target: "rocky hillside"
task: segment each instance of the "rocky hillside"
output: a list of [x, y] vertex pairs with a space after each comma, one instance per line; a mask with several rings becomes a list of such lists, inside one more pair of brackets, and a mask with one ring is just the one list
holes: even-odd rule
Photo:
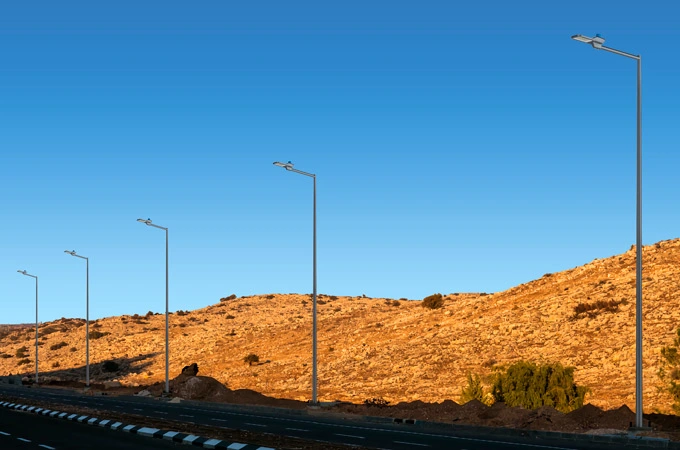
[[[319, 397], [321, 401], [340, 400], [358, 402], [378, 396], [392, 402], [419, 400], [435, 403], [447, 399], [458, 400], [467, 372], [490, 374], [494, 367], [520, 360], [559, 362], [576, 367], [576, 380], [593, 391], [585, 400], [609, 410], [625, 404], [634, 407], [635, 367], [635, 261], [633, 249], [623, 254], [599, 260], [559, 273], [545, 274], [542, 278], [496, 294], [448, 294], [443, 308], [432, 310], [421, 307], [421, 302], [378, 298], [319, 296]], [[202, 375], [214, 377], [233, 389], [248, 388], [270, 396], [304, 400], [311, 396], [311, 306], [310, 295], [273, 295], [227, 298], [203, 309], [171, 314], [171, 376], [178, 374], [184, 366], [196, 361]], [[660, 347], [670, 344], [680, 321], [680, 239], [675, 239], [644, 247], [644, 396], [646, 412], [669, 411], [670, 399], [659, 390]], [[97, 320], [90, 330], [97, 332], [91, 342], [92, 375], [96, 379], [118, 379], [124, 384], [147, 385], [164, 379], [164, 316], [158, 315], [113, 317]], [[85, 329], [82, 319], [64, 319], [41, 326], [40, 371], [51, 377], [84, 378]], [[32, 373], [34, 365], [33, 333], [30, 328], [0, 332], [0, 374]], [[260, 363], [243, 363], [248, 354], [257, 354]], [[119, 366], [102, 364], [113, 359]]]

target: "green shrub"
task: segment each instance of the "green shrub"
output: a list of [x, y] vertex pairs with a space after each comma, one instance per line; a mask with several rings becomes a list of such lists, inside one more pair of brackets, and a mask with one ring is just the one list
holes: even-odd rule
[[657, 374], [665, 386], [662, 389], [668, 392], [674, 401], [672, 407], [676, 414], [680, 414], [680, 355], [678, 349], [680, 346], [680, 327], [678, 327], [672, 345], [662, 347], [661, 351], [662, 359], [662, 365]]
[[62, 342], [55, 344], [50, 346], [50, 350], [57, 350], [68, 345], [67, 343], [62, 341]]
[[519, 406], [528, 409], [534, 409], [544, 406], [550, 406], [564, 413], [583, 407], [584, 398], [589, 389], [575, 384], [573, 379], [574, 367], [564, 367], [559, 363], [538, 365], [531, 362], [520, 361], [512, 365], [504, 372], [497, 373], [491, 392], [495, 402], [504, 402], [510, 407]]
[[244, 357], [243, 361], [251, 366], [255, 363], [259, 363], [259, 356], [255, 354], [251, 353]]
[[422, 300], [421, 306], [427, 308], [432, 309], [436, 309], [441, 308], [444, 304], [444, 300], [442, 294], [438, 293], [430, 296], [426, 297]]
[[467, 385], [462, 389], [461, 396], [461, 403], [466, 403], [472, 400], [477, 400], [484, 403], [485, 394], [482, 385], [480, 376], [476, 374], [468, 373], [467, 376]]

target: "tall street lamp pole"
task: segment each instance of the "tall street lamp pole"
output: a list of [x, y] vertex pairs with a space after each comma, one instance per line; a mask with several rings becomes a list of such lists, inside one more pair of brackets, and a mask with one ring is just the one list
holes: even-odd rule
[[166, 237], [166, 243], [165, 247], [166, 253], [165, 288], [166, 286], [165, 319], [165, 342], [166, 346], [165, 357], [165, 393], [169, 395], [169, 310], [168, 267], [168, 228], [153, 224], [151, 219], [140, 219], [142, 218], [136, 220], [149, 226], [164, 230]]
[[313, 361], [312, 370], [312, 404], [315, 405], [318, 403], [317, 398], [317, 270], [316, 239], [316, 175], [295, 169], [293, 164], [289, 161], [288, 163], [274, 162], [273, 164], [279, 167], [285, 168], [286, 170], [313, 178], [313, 300], [312, 311], [313, 315], [312, 338], [312, 357]]
[[39, 381], [38, 377], [39, 375], [38, 366], [38, 308], [38, 277], [34, 275], [29, 274], [26, 270], [18, 270], [17, 272], [35, 279], [35, 283], [36, 289], [35, 293], [36, 301], [36, 321], [35, 344], [35, 382], [37, 385]]
[[642, 119], [641, 64], [641, 56], [632, 54], [604, 46], [605, 39], [598, 35], [592, 38], [581, 35], [574, 35], [571, 39], [589, 44], [595, 49], [602, 50], [623, 56], [637, 61], [637, 176], [636, 227], [636, 428], [643, 428], [643, 394], [642, 387], [643, 383], [642, 350], [642, 320], [643, 316], [642, 309], [642, 166], [642, 139], [641, 135]]
[[78, 258], [84, 259], [86, 262], [86, 386], [89, 387], [90, 385], [90, 376], [89, 353], [89, 258], [79, 255], [74, 250], [70, 251], [66, 250], [64, 252]]

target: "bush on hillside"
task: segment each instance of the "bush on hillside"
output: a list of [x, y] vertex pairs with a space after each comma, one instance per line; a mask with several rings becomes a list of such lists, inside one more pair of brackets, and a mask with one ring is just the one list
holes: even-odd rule
[[476, 374], [468, 373], [467, 376], [467, 384], [462, 390], [460, 399], [462, 404], [466, 403], [472, 400], [477, 400], [484, 403], [485, 394], [482, 385], [480, 376]]
[[259, 356], [255, 354], [251, 353], [244, 357], [243, 361], [251, 366], [255, 363], [259, 363]]
[[624, 299], [618, 300], [600, 300], [589, 303], [580, 303], [575, 306], [573, 310], [574, 312], [570, 319], [572, 320], [576, 320], [586, 316], [592, 318], [603, 312], [618, 312], [620, 304], [625, 304], [628, 302]]
[[680, 344], [680, 327], [678, 327], [672, 345], [662, 347], [661, 351], [662, 359], [662, 365], [657, 374], [665, 386], [662, 389], [669, 393], [673, 399], [673, 403], [672, 407], [676, 414], [680, 414], [680, 356], [679, 352]]
[[26, 358], [25, 359], [19, 360], [17, 363], [17, 365], [23, 365], [31, 363], [31, 360], [30, 360]]
[[583, 406], [585, 394], [590, 391], [587, 387], [575, 385], [573, 377], [574, 367], [564, 367], [559, 363], [549, 363], [538, 365], [531, 362], [520, 361], [510, 366], [503, 372], [497, 373], [491, 393], [496, 402], [504, 402], [510, 407], [519, 406], [528, 409], [534, 409], [544, 406], [550, 406], [562, 412], [566, 413], [579, 408]]
[[95, 330], [89, 332], [89, 338], [92, 339], [98, 339], [105, 336], [110, 334], [110, 332], [102, 332]]
[[16, 350], [15, 356], [18, 358], [25, 358], [27, 355], [28, 357], [28, 348], [25, 346], [23, 346]]
[[438, 293], [424, 298], [422, 301], [421, 306], [427, 308], [432, 309], [436, 309], [441, 308], [444, 304], [444, 300], [442, 294]]
[[62, 342], [55, 344], [54, 344], [50, 346], [50, 350], [57, 350], [68, 345], [67, 343], [62, 341]]
[[220, 299], [220, 302], [224, 302], [236, 299], [238, 297], [234, 294], [231, 295]]

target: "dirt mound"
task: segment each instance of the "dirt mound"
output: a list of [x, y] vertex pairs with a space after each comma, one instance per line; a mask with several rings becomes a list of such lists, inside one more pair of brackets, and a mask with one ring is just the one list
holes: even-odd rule
[[527, 426], [528, 429], [554, 431], [575, 432], [581, 430], [579, 424], [570, 417], [552, 407], [544, 406], [533, 411]]
[[597, 424], [598, 424], [604, 414], [603, 410], [589, 403], [582, 407], [567, 414], [567, 417], [577, 423], [581, 428], [586, 429], [598, 428]]
[[611, 429], [626, 430], [635, 423], [636, 415], [627, 405], [623, 405], [617, 409], [605, 411], [597, 424], [599, 428]]

